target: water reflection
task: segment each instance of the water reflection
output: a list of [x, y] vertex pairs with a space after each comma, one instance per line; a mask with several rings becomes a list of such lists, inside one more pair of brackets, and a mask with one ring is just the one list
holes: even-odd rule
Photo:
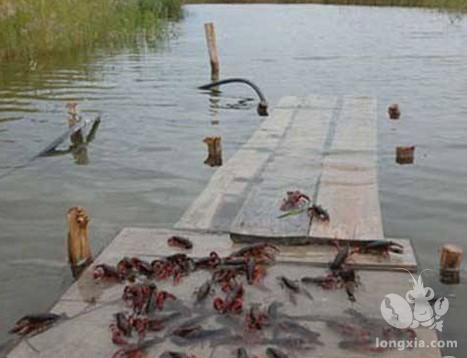
[[219, 124], [219, 119], [218, 117], [219, 113], [220, 101], [220, 97], [221, 91], [220, 91], [218, 86], [214, 86], [216, 87], [212, 87], [209, 91], [209, 109], [211, 116], [211, 124], [215, 125]]
[[76, 131], [71, 133], [70, 138], [71, 143], [67, 149], [60, 149], [54, 148], [41, 155], [47, 157], [57, 156], [61, 156], [65, 155], [72, 154], [75, 164], [80, 165], [85, 165], [89, 164], [88, 145], [95, 139], [100, 123], [100, 117], [97, 117], [93, 122], [90, 130], [86, 136], [84, 134], [84, 128], [81, 128]]
[[204, 90], [208, 90], [212, 88], [218, 89], [219, 86], [226, 84], [236, 83], [245, 84], [252, 88], [255, 91], [259, 98], [259, 102], [257, 108], [257, 114], [260, 116], [268, 116], [268, 103], [263, 93], [259, 87], [248, 79], [240, 78], [228, 78], [222, 80], [213, 82], [199, 87], [199, 89]]

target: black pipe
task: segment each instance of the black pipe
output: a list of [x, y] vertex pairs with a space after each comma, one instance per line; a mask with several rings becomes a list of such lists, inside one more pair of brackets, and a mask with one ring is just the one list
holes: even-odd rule
[[240, 78], [229, 78], [231, 79], [226, 79], [214, 82], [198, 87], [198, 89], [203, 90], [208, 90], [214, 87], [230, 83], [243, 83], [249, 85], [257, 94], [261, 101], [258, 103], [257, 110], [258, 115], [263, 116], [268, 116], [268, 105], [267, 101], [265, 97], [257, 85], [246, 79]]

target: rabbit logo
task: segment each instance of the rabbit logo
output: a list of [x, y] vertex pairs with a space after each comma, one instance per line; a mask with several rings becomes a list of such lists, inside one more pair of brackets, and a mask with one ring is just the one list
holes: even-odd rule
[[385, 296], [381, 303], [381, 313], [386, 322], [392, 326], [399, 329], [412, 328], [414, 329], [420, 326], [435, 329], [441, 332], [443, 328], [443, 322], [440, 318], [446, 314], [449, 308], [449, 300], [445, 297], [441, 297], [436, 300], [432, 306], [430, 303], [434, 298], [434, 290], [430, 287], [424, 287], [421, 273], [418, 277], [417, 281], [409, 271], [412, 279], [413, 289], [408, 291], [404, 297], [397, 294], [392, 293]]

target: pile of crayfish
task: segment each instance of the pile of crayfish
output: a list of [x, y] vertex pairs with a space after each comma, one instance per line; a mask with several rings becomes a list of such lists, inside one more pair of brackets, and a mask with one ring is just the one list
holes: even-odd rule
[[[159, 283], [163, 281], [172, 282], [175, 286], [192, 273], [201, 270], [210, 272], [211, 277], [194, 292], [194, 308], [198, 307], [200, 312], [207, 312], [201, 308], [217, 288], [219, 292], [212, 300], [212, 307], [217, 314], [228, 314], [239, 315], [245, 310], [244, 301], [245, 285], [259, 285], [266, 274], [267, 266], [273, 263], [278, 250], [275, 246], [265, 243], [261, 243], [245, 247], [225, 257], [221, 257], [214, 251], [205, 257], [196, 258], [180, 253], [158, 258], [150, 262], [137, 257], [124, 257], [114, 266], [106, 264], [99, 264], [93, 267], [93, 276], [95, 280], [125, 284], [122, 295], [122, 299], [128, 310], [116, 313], [109, 327], [113, 343], [121, 347], [113, 357], [139, 357], [151, 346], [170, 338], [178, 345], [205, 338], [224, 337], [231, 333], [225, 328], [213, 330], [205, 329], [200, 324], [205, 317], [203, 315], [173, 328], [174, 323], [194, 310], [189, 308], [171, 292], [159, 288]], [[168, 245], [188, 249], [193, 248], [185, 238], [173, 237], [168, 240]], [[185, 357], [173, 352], [164, 352], [162, 357]], [[167, 334], [163, 337], [154, 335], [165, 330]], [[252, 326], [252, 322], [244, 324]]]
[[345, 263], [352, 253], [348, 244], [341, 248], [337, 242], [336, 245], [338, 251], [333, 261], [329, 263], [327, 273], [321, 276], [311, 277], [306, 276], [301, 278], [301, 282], [304, 284], [315, 284], [326, 290], [340, 288], [345, 288], [349, 300], [352, 302], [356, 302], [355, 291], [356, 288], [359, 284], [359, 278], [354, 269]]

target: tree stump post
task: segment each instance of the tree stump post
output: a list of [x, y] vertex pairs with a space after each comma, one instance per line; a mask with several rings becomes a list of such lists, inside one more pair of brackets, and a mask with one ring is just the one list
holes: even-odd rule
[[393, 104], [389, 106], [388, 109], [389, 118], [393, 120], [397, 120], [400, 118], [401, 112], [399, 107], [398, 104]]
[[78, 278], [82, 271], [91, 264], [93, 260], [88, 237], [88, 229], [89, 217], [85, 209], [80, 207], [73, 207], [67, 212], [68, 230], [68, 253], [69, 261], [72, 272], [74, 278]]
[[212, 81], [218, 81], [219, 78], [220, 66], [219, 56], [217, 47], [216, 40], [215, 28], [213, 23], [205, 23], [204, 26], [205, 30], [205, 34], [208, 50], [210, 60], [211, 70], [211, 77]]
[[440, 282], [448, 284], [458, 284], [460, 281], [460, 269], [463, 257], [463, 250], [459, 246], [451, 244], [446, 244], [441, 248], [440, 259]]
[[221, 137], [219, 136], [211, 136], [213, 137], [208, 137], [204, 138], [203, 142], [207, 144], [208, 148], [208, 156], [204, 163], [208, 165], [213, 167], [216, 166], [221, 166], [222, 164], [222, 152]]
[[396, 148], [396, 161], [397, 163], [402, 165], [407, 164], [413, 164], [414, 162], [414, 158], [415, 146], [413, 146], [403, 147], [401, 146]]

